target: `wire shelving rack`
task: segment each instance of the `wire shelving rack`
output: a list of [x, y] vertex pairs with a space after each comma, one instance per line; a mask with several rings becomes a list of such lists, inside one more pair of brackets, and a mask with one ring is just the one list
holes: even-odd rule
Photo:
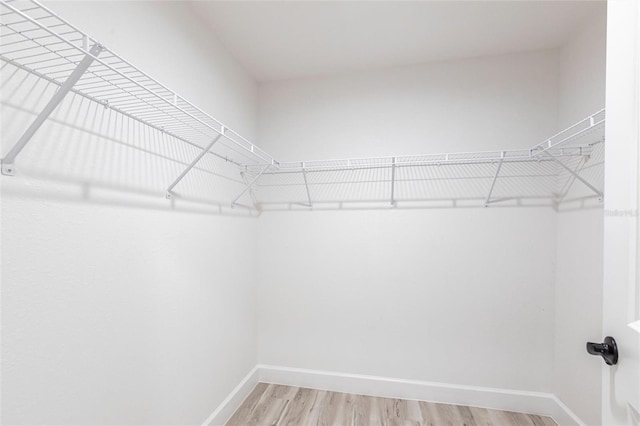
[[599, 111], [530, 149], [310, 161], [280, 163], [269, 154], [88, 35], [35, 0], [1, 0], [0, 5], [0, 59], [59, 87], [56, 93], [2, 161], [2, 175], [12, 175], [16, 173], [15, 161], [17, 156], [68, 93], [73, 93], [199, 149], [199, 154], [165, 190], [166, 198], [171, 198], [173, 190], [205, 155], [213, 155], [236, 166], [247, 186], [230, 204], [235, 205], [241, 197], [252, 197], [258, 209], [296, 205], [308, 208], [331, 202], [384, 202], [393, 207], [403, 202], [425, 200], [468, 199], [486, 206], [508, 199], [548, 199], [555, 202], [562, 198], [566, 186], [580, 180], [596, 196], [602, 199], [603, 191], [580, 175], [581, 166], [593, 153], [595, 146], [604, 141], [605, 110]]
[[262, 206], [266, 209], [319, 208], [343, 208], [344, 203], [374, 204], [382, 202], [394, 207], [401, 203], [409, 206], [421, 202], [430, 202], [429, 206], [481, 205], [485, 207], [507, 201], [515, 201], [519, 204], [532, 205], [531, 201], [545, 201], [552, 206], [563, 200], [571, 186], [577, 181], [589, 189], [591, 196], [602, 199], [603, 194], [597, 183], [592, 183], [579, 173], [593, 155], [601, 156], [600, 146], [604, 139], [605, 111], [600, 110], [539, 144], [528, 149], [364, 158], [293, 162], [280, 162], [277, 168], [269, 170], [257, 185], [257, 192], [263, 194]]

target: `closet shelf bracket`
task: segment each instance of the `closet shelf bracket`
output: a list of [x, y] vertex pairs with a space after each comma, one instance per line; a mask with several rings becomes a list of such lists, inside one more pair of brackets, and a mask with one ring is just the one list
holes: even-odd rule
[[[260, 205], [254, 193], [253, 188], [249, 188], [249, 194], [253, 202], [253, 204], [254, 208], [258, 211], [262, 210], [261, 209]], [[246, 177], [246, 171], [241, 171], [240, 174], [243, 181], [245, 185], [248, 185], [249, 183]]]
[[548, 151], [544, 151], [545, 154], [552, 159], [558, 164], [575, 178], [581, 182], [594, 192], [598, 197], [599, 202], [603, 202], [603, 192], [601, 191], [590, 183], [552, 154]]
[[268, 164], [261, 169], [261, 170], [251, 181], [238, 195], [231, 203], [231, 207], [234, 208], [237, 203], [238, 200], [249, 190], [250, 190], [257, 181], [262, 175], [272, 164]]
[[[575, 175], [571, 174], [568, 178], [566, 182], [558, 193], [555, 200], [556, 205], [564, 200], [572, 187], [576, 180]], [[590, 156], [585, 154], [580, 160], [574, 169], [574, 173], [578, 175], [587, 163]], [[601, 199], [598, 200], [601, 201]]]
[[204, 156], [207, 152], [208, 153], [218, 140], [223, 136], [225, 131], [225, 127], [222, 127], [220, 133], [214, 137], [210, 143], [197, 155], [194, 159], [180, 174], [169, 186], [165, 192], [165, 196], [168, 200], [172, 198], [172, 190], [195, 166]]
[[489, 204], [491, 200], [491, 196], [493, 192], [494, 188], [500, 172], [505, 157], [505, 153], [504, 150], [501, 154], [501, 157], [490, 187], [489, 192], [486, 199], [484, 203], [484, 207], [488, 207]]
[[[28, 143], [42, 125], [58, 106], [72, 89], [85, 72], [103, 50], [103, 46], [96, 43], [78, 64], [74, 70], [60, 87], [13, 147], [9, 152], [2, 160], [1, 174], [11, 176], [15, 175], [15, 160], [18, 155]], [[83, 45], [88, 47], [88, 39], [85, 35], [83, 39]]]
[[396, 207], [395, 192], [395, 187], [396, 165], [396, 157], [392, 157], [391, 178], [391, 190], [390, 203], [392, 207]]
[[310, 193], [305, 166], [304, 162], [301, 163], [301, 164], [303, 180], [304, 180], [306, 191], [308, 203], [308, 207], [313, 208], [313, 206]]

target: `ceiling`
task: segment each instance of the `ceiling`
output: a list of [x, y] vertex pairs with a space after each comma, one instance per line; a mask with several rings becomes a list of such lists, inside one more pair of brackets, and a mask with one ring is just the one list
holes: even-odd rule
[[260, 82], [318, 76], [367, 69], [400, 66], [435, 61], [553, 48], [561, 46], [581, 22], [593, 13], [606, 13], [606, 1], [455, 1], [354, 1], [346, 2], [324, 1], [214, 1], [192, 2], [190, 6], [245, 69]]

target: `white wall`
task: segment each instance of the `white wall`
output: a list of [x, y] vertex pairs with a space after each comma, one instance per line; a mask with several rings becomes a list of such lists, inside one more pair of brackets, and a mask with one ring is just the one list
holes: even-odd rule
[[[120, 118], [101, 107], [89, 106], [74, 95], [65, 101], [17, 159], [17, 177], [2, 178], [2, 424], [193, 424], [202, 423], [256, 363], [255, 280], [256, 251], [254, 247], [257, 221], [228, 213], [223, 207], [240, 185], [215, 175], [223, 168], [209, 158], [175, 189], [193, 201], [178, 198], [172, 202], [163, 198], [164, 189], [197, 151]], [[186, 5], [175, 3], [122, 2], [116, 6], [111, 2], [52, 2], [49, 6], [178, 92], [248, 137], [254, 137], [257, 86], [186, 9]], [[2, 153], [6, 153], [55, 89], [7, 66], [2, 70]]]
[[546, 350], [552, 340], [553, 293], [554, 215], [551, 209], [504, 209], [467, 211], [460, 210], [288, 212], [265, 214], [260, 218], [260, 288], [259, 345], [261, 363], [348, 373], [503, 388], [546, 391], [550, 389], [551, 353]]
[[606, 3], [601, 1], [598, 11], [584, 21], [573, 32], [569, 41], [560, 49], [559, 60], [560, 84], [559, 89], [559, 108], [558, 112], [559, 122], [559, 128], [565, 128], [584, 118], [590, 114], [604, 108], [605, 90], [606, 56]]
[[362, 157], [518, 148], [528, 148], [549, 136], [556, 128], [557, 95], [557, 64], [555, 51], [539, 52], [480, 58], [357, 73], [328, 78], [296, 80], [261, 84], [259, 108], [259, 140], [264, 149], [277, 154], [279, 161], [295, 161], [334, 158]]
[[[602, 300], [603, 214], [602, 205], [593, 200], [584, 206], [570, 201], [560, 206], [557, 217], [557, 250], [555, 312], [555, 329], [553, 391], [573, 412], [589, 425], [600, 424], [601, 416], [600, 402], [601, 394], [601, 360], [588, 355], [585, 350], [585, 341], [602, 341]], [[559, 130], [565, 128], [604, 107], [605, 99], [606, 27], [606, 4], [602, 3], [600, 11], [585, 21], [573, 33], [570, 41], [560, 49], [559, 61], [560, 79], [559, 104]], [[603, 151], [601, 145], [587, 164], [592, 169], [584, 171], [584, 176], [599, 188], [603, 188], [602, 170]], [[594, 195], [579, 182], [575, 182], [566, 200]]]
[[[500, 209], [473, 209], [366, 211], [330, 211], [262, 213], [259, 244], [260, 270], [259, 361], [267, 364], [479, 386], [540, 391], [551, 391], [553, 328], [555, 236], [555, 213], [550, 209], [522, 208]], [[259, 139], [266, 149], [286, 155], [285, 160], [354, 156], [446, 152], [530, 146], [552, 133], [557, 127], [557, 58], [555, 50], [426, 65], [322, 79], [270, 83], [260, 87], [259, 114]]]

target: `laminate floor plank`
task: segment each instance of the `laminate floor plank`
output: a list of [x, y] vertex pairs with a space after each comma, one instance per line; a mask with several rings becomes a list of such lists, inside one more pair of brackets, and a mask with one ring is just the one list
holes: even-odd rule
[[371, 401], [369, 397], [361, 395], [355, 395], [353, 410], [353, 426], [368, 426], [370, 422]]
[[529, 415], [529, 418], [535, 426], [549, 426], [549, 424], [545, 419], [543, 416], [535, 415]]
[[442, 417], [442, 410], [438, 410], [438, 404], [432, 402], [428, 402], [420, 401], [419, 403], [422, 415], [422, 424], [425, 426], [445, 426], [451, 424]]
[[388, 426], [388, 422], [384, 415], [384, 402], [383, 398], [375, 397], [364, 396], [368, 402], [368, 405], [370, 410], [368, 415], [369, 421], [369, 425], [376, 426]]
[[443, 404], [435, 403], [436, 409], [440, 414], [440, 418], [444, 421], [440, 425], [456, 426], [463, 425], [464, 422], [457, 406], [452, 405], [448, 404]]
[[512, 420], [512, 424], [516, 426], [534, 426], [534, 424], [530, 416], [525, 414], [512, 412], [507, 412], [509, 416]]
[[243, 420], [240, 421], [239, 425], [246, 426], [256, 426], [264, 424], [274, 417], [274, 412], [280, 408], [279, 400], [272, 396], [275, 386], [273, 385], [268, 385], [259, 401], [256, 405]]
[[514, 425], [513, 419], [510, 419], [508, 413], [504, 411], [494, 410], [487, 410], [490, 418], [493, 424], [497, 426], [504, 425]]
[[264, 383], [258, 383], [240, 407], [229, 420], [227, 423], [228, 426], [241, 426], [245, 423], [247, 418], [254, 409], [264, 395], [266, 389], [268, 385]]
[[273, 395], [278, 393], [278, 385], [269, 385], [265, 391], [265, 395], [259, 402], [246, 420], [243, 426], [269, 426], [276, 423], [285, 407], [286, 400]]
[[422, 415], [420, 408], [419, 401], [411, 400], [406, 400], [406, 419], [410, 422], [421, 425], [423, 420]]
[[451, 406], [456, 408], [458, 415], [462, 422], [461, 424], [465, 426], [478, 426], [476, 421], [469, 407], [465, 406]]
[[403, 421], [405, 417], [405, 407], [402, 400], [396, 399], [387, 398], [383, 398], [384, 406], [383, 412], [384, 418], [386, 418], [388, 422], [389, 426], [402, 426]]
[[494, 410], [489, 410], [490, 415], [494, 420], [494, 424], [499, 425], [522, 426], [533, 426], [533, 423], [528, 419], [528, 415], [513, 412]]
[[498, 424], [494, 423], [490, 415], [490, 410], [484, 408], [472, 407], [468, 407], [473, 417], [476, 426], [501, 426]]
[[341, 406], [343, 398], [344, 397], [342, 393], [334, 392], [327, 392], [324, 401], [316, 426], [333, 426], [334, 424], [338, 424], [340, 412], [342, 408]]
[[303, 421], [302, 425], [317, 425], [321, 416], [325, 402], [328, 392], [326, 391], [317, 391], [315, 399], [311, 407], [309, 412], [306, 417]]
[[316, 390], [305, 388], [299, 388], [291, 401], [290, 405], [285, 417], [281, 420], [280, 426], [299, 426], [303, 424], [308, 417], [311, 410], [315, 403], [318, 391]]
[[259, 383], [228, 421], [226, 426], [558, 426], [550, 417], [481, 408], [429, 402], [367, 396], [271, 384]]
[[[262, 394], [256, 400], [252, 407], [245, 407], [244, 402], [230, 419], [234, 421], [233, 426], [245, 426], [257, 423], [259, 417], [264, 416], [266, 411], [271, 407], [269, 401], [271, 393], [273, 389], [273, 385], [268, 385], [263, 388]], [[256, 420], [252, 422], [252, 418], [256, 418]], [[227, 426], [231, 425], [228, 421]]]

